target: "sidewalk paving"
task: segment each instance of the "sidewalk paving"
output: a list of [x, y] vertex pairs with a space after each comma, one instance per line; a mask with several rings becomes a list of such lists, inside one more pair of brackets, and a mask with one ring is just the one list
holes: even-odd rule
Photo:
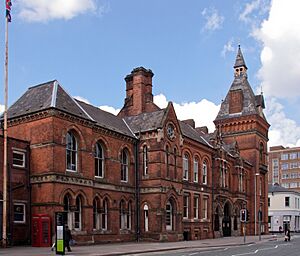
[[[84, 255], [97, 256], [120, 255], [147, 253], [180, 249], [195, 248], [203, 250], [228, 246], [238, 246], [244, 244], [244, 239], [243, 235], [238, 237], [229, 237], [213, 239], [188, 241], [172, 242], [139, 242], [123, 243], [101, 244], [85, 246], [72, 246], [72, 252], [66, 252], [66, 255]], [[49, 249], [51, 248], [43, 248], [31, 247], [15, 247], [0, 249], [0, 255], [27, 256], [57, 255]], [[272, 240], [283, 239], [283, 235], [263, 235], [260, 242], [258, 236], [246, 236], [246, 244], [261, 243]]]

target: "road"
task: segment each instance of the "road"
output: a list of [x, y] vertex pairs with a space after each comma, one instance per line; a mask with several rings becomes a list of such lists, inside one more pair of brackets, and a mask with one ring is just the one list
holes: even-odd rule
[[175, 256], [228, 256], [249, 256], [253, 255], [258, 256], [286, 256], [284, 255], [293, 256], [300, 256], [300, 236], [298, 237], [294, 236], [290, 242], [284, 242], [283, 240], [277, 241], [269, 241], [262, 243], [246, 245], [230, 247], [225, 246], [217, 248], [208, 248], [194, 249], [196, 248], [172, 251], [160, 252], [156, 252], [139, 254], [135, 254], [135, 256], [148, 256], [152, 255]]

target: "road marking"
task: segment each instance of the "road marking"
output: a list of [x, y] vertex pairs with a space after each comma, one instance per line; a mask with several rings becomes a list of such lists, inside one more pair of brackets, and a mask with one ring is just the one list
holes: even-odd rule
[[236, 254], [231, 255], [233, 256], [238, 256], [256, 254], [260, 251], [269, 250], [273, 250], [278, 248], [280, 246], [278, 245], [273, 246], [275, 247], [270, 247], [258, 249], [254, 250], [256, 251], [251, 252]]
[[229, 249], [227, 246], [226, 248], [220, 249], [212, 249], [211, 247], [211, 250], [201, 250], [200, 252], [200, 250], [196, 253], [198, 254], [202, 254], [210, 252], [216, 252], [225, 251]]

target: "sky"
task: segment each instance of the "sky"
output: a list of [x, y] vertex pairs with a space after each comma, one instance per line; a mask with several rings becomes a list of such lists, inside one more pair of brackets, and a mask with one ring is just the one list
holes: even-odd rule
[[[193, 118], [198, 126], [208, 126], [210, 133], [214, 128], [213, 121], [217, 115], [221, 102], [225, 97], [233, 80], [233, 67], [239, 43], [248, 69], [248, 79], [256, 94], [263, 92], [266, 103], [265, 113], [271, 126], [269, 133], [269, 145], [300, 146], [300, 117], [299, 113], [300, 93], [300, 35], [300, 0], [229, 0], [223, 1], [209, 0], [163, 0], [142, 1], [138, 0], [12, 0], [12, 21], [9, 25], [9, 105], [13, 104], [30, 86], [56, 79], [72, 96], [116, 114], [123, 105], [125, 96], [125, 84], [124, 77], [136, 67], [142, 66], [153, 71], [153, 91], [155, 103], [162, 108], [166, 106], [168, 101], [172, 101], [179, 120]], [[5, 18], [0, 27], [0, 57], [3, 61], [0, 65], [4, 71]], [[3, 110], [4, 93], [0, 91], [0, 105]], [[0, 72], [0, 81], [4, 81], [4, 72]], [[5, 7], [3, 2], [3, 17], [5, 12]]]

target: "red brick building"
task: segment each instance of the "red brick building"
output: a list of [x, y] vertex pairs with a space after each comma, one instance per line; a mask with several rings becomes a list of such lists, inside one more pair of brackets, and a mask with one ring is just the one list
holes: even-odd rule
[[281, 145], [277, 146], [270, 147], [268, 154], [268, 164], [269, 168], [268, 177], [269, 184], [278, 184], [283, 187], [295, 191], [300, 192], [300, 147], [284, 147]]
[[[108, 241], [130, 241], [135, 239], [169, 241], [237, 235], [241, 235], [240, 210], [244, 208], [251, 209], [247, 232], [254, 234], [254, 200], [258, 209], [263, 211], [263, 225], [267, 226], [267, 185], [265, 160], [269, 126], [262, 112], [264, 105], [262, 95], [255, 96], [247, 80], [247, 68], [239, 48], [235, 66], [235, 76], [234, 81], [215, 121], [216, 131], [210, 135], [205, 127], [196, 127], [193, 120], [179, 121], [171, 101], [164, 110], [154, 104], [152, 90], [152, 71], [142, 67], [134, 69], [126, 78], [126, 98], [120, 113], [116, 116], [73, 98], [65, 91], [57, 81], [52, 81], [32, 87], [9, 109], [9, 135], [21, 139], [30, 141], [31, 157], [30, 156], [31, 170], [30, 181], [32, 189], [31, 210], [33, 214], [49, 213], [52, 217], [56, 211], [65, 211], [68, 217], [68, 223], [78, 242], [92, 243]], [[259, 196], [253, 193], [254, 176], [259, 187]]]
[[[8, 223], [7, 235], [10, 244], [28, 244], [30, 241], [30, 217], [31, 213], [30, 204], [30, 185], [29, 180], [30, 172], [29, 157], [30, 153], [29, 142], [17, 139], [8, 138], [7, 151], [8, 162], [7, 191], [7, 197], [8, 201], [7, 208], [7, 225]], [[0, 193], [0, 237], [2, 240], [3, 200], [3, 136], [0, 136]]]

